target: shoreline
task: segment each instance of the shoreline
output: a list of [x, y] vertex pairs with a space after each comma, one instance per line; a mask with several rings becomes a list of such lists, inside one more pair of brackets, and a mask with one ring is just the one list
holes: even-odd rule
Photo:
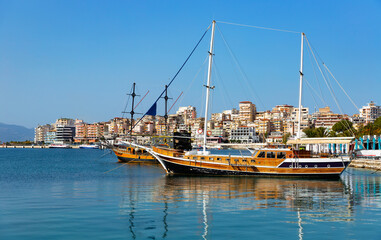
[[369, 159], [357, 158], [359, 159], [354, 159], [349, 165], [349, 167], [356, 168], [362, 168], [374, 170], [381, 170], [381, 160], [377, 160]]

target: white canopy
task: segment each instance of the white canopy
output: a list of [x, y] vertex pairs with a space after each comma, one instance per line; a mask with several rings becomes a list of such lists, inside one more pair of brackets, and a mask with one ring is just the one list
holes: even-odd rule
[[287, 144], [291, 145], [294, 144], [347, 144], [351, 143], [354, 139], [354, 137], [334, 137], [330, 138], [307, 138], [295, 139], [291, 139], [287, 141]]

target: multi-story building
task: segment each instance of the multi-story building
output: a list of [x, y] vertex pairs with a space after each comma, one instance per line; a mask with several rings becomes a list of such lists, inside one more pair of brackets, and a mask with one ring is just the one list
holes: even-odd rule
[[95, 142], [99, 141], [99, 139], [102, 135], [100, 131], [99, 125], [95, 123], [93, 124], [88, 124], [87, 127], [87, 140], [90, 142]]
[[357, 129], [361, 126], [365, 124], [365, 119], [359, 116], [361, 114], [354, 114], [350, 119], [350, 120], [353, 124], [353, 126], [356, 130]]
[[251, 122], [252, 122], [255, 120], [256, 110], [256, 105], [249, 101], [243, 101], [239, 103], [239, 120], [246, 123]]
[[[293, 108], [293, 110], [290, 117], [290, 121], [294, 123], [293, 125], [292, 124], [288, 124], [288, 126], [294, 126], [292, 127], [293, 131], [292, 132], [289, 128], [287, 132], [291, 133], [293, 136], [298, 131], [299, 121], [299, 108]], [[301, 117], [300, 130], [302, 131], [310, 126], [309, 117], [309, 108], [307, 107], [302, 107], [301, 110]]]
[[48, 131], [52, 130], [54, 128], [49, 124], [45, 124], [47, 125], [37, 126], [35, 129], [35, 136], [34, 141], [36, 144], [40, 144], [45, 142], [46, 135]]
[[47, 144], [51, 144], [55, 143], [56, 137], [56, 130], [54, 129], [50, 130], [46, 133], [44, 140], [44, 143]]
[[55, 123], [55, 125], [62, 125], [71, 126], [75, 125], [75, 120], [68, 118], [59, 118], [61, 119], [57, 119]]
[[56, 125], [56, 137], [55, 142], [58, 143], [72, 143], [74, 140], [75, 133], [75, 129], [74, 125]]
[[285, 105], [279, 105], [275, 106], [271, 112], [272, 114], [271, 118], [274, 119], [274, 118], [279, 119], [285, 119], [290, 117], [294, 108], [293, 106], [284, 104]]
[[55, 141], [57, 143], [71, 143], [74, 141], [75, 131], [75, 122], [73, 119], [65, 118], [61, 118], [56, 120], [55, 127], [56, 132]]
[[288, 114], [286, 115], [291, 115], [292, 112], [294, 108], [293, 106], [285, 104], [281, 105], [278, 105], [274, 107], [272, 111], [275, 112], [282, 112]]
[[75, 134], [74, 141], [77, 142], [85, 142], [87, 139], [87, 124], [82, 120], [75, 119]]
[[254, 121], [254, 125], [256, 130], [257, 130], [258, 134], [262, 135], [263, 136], [270, 132], [271, 130], [271, 126], [270, 119], [258, 119]]
[[253, 127], [241, 126], [243, 127], [238, 127], [238, 128], [231, 131], [231, 134], [229, 138], [230, 141], [238, 141], [242, 143], [255, 143], [259, 142], [259, 135], [258, 137], [255, 131], [255, 128]]
[[313, 115], [317, 116], [315, 120], [315, 128], [323, 127], [326, 128], [332, 128], [332, 126], [343, 119], [348, 119], [348, 117], [340, 114], [336, 114], [331, 111], [329, 107], [325, 107], [323, 108], [319, 108], [319, 112], [316, 114]]
[[197, 115], [196, 108], [191, 106], [186, 106], [188, 107], [179, 107], [179, 110], [175, 113], [180, 116], [181, 116], [184, 123], [187, 124], [188, 124], [189, 120], [198, 118], [197, 117]]
[[274, 132], [283, 133], [284, 131], [283, 120], [279, 119], [272, 119], [270, 122], [270, 132]]
[[371, 123], [373, 123], [377, 118], [381, 117], [381, 106], [376, 106], [374, 102], [372, 100], [367, 106], [363, 106], [359, 111], [360, 113], [360, 117], [362, 117], [365, 121], [366, 124]]

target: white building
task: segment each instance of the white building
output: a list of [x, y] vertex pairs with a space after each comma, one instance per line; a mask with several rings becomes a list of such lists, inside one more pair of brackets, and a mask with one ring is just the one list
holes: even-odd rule
[[258, 135], [256, 134], [255, 129], [254, 127], [238, 127], [237, 129], [233, 129], [229, 138], [230, 141], [239, 141], [242, 143], [258, 143], [259, 141], [260, 140]]
[[381, 106], [376, 106], [374, 102], [372, 100], [367, 106], [363, 106], [359, 111], [360, 113], [360, 117], [362, 117], [364, 119], [366, 124], [368, 123], [372, 123], [379, 117], [381, 117]]

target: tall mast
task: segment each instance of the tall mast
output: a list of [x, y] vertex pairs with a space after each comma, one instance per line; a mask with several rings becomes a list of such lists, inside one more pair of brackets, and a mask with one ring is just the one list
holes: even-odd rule
[[129, 94], [132, 96], [132, 100], [131, 113], [130, 111], [131, 117], [131, 121], [130, 119], [131, 123], [130, 136], [132, 136], [133, 124], [133, 117], [135, 112], [134, 111], [134, 100], [137, 95], [135, 93], [135, 87], [136, 83], [133, 83], [133, 90], [132, 94]]
[[301, 118], [302, 102], [302, 96], [303, 78], [303, 47], [304, 33], [301, 33], [301, 47], [300, 72], [300, 78], [299, 95], [299, 107], [298, 124], [297, 139], [300, 139], [301, 135], [301, 122], [302, 116]]
[[165, 104], [165, 113], [164, 117], [165, 121], [165, 133], [167, 136], [168, 126], [168, 116], [167, 105], [168, 99], [170, 99], [167, 94], [167, 91], [168, 87], [169, 86], [165, 85], [165, 98], [164, 96]]
[[204, 131], [204, 137], [203, 148], [204, 154], [206, 150], [206, 146], [207, 128], [208, 108], [209, 104], [209, 100], [210, 88], [215, 88], [210, 86], [211, 72], [212, 65], [213, 51], [214, 40], [215, 26], [216, 22], [213, 19], [212, 26], [211, 39], [210, 43], [209, 58], [208, 71], [207, 84], [205, 87], [207, 88], [206, 95], [206, 103], [205, 112]]

